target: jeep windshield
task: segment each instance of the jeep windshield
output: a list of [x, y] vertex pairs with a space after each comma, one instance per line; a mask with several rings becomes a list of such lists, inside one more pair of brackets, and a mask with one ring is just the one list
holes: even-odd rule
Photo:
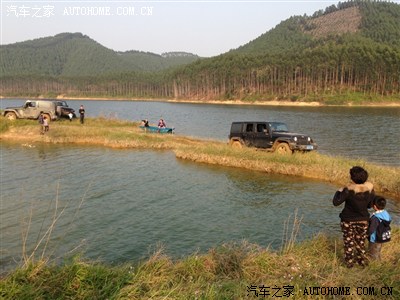
[[279, 132], [287, 132], [289, 131], [287, 125], [285, 123], [277, 122], [272, 122], [270, 123], [272, 131]]
[[68, 105], [66, 101], [55, 101], [55, 102], [57, 106], [61, 106], [68, 107]]

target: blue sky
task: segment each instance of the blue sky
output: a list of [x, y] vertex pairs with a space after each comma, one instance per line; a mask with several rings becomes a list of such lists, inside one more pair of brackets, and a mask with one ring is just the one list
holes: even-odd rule
[[171, 51], [181, 51], [190, 52], [205, 57], [215, 56], [245, 44], [271, 29], [287, 18], [296, 15], [311, 15], [316, 12], [340, 1], [250, 1], [198, 1], [194, 0], [180, 1], [103, 1], [89, 1], [85, 0], [75, 1], [1, 0], [1, 44], [9, 44], [53, 35], [64, 32], [81, 32], [108, 48], [118, 51], [138, 50], [151, 52], [159, 54]]

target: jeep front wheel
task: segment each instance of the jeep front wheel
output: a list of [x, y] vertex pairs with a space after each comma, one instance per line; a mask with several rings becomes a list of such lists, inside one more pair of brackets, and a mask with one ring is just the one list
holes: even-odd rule
[[233, 148], [238, 148], [236, 149], [242, 148], [242, 143], [240, 141], [236, 140], [235, 141], [231, 141], [230, 144]]
[[17, 118], [15, 113], [13, 112], [8, 112], [5, 114], [5, 118], [7, 118], [9, 120], [16, 120]]
[[279, 154], [291, 154], [292, 152], [292, 151], [287, 143], [279, 143], [275, 148], [274, 152], [278, 153]]

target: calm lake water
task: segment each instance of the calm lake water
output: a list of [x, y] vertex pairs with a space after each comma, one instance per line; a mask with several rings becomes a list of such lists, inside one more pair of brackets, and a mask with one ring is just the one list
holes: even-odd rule
[[[169, 256], [176, 258], [196, 252], [204, 252], [225, 242], [246, 240], [264, 247], [280, 248], [285, 238], [285, 224], [289, 222], [289, 233], [295, 217], [302, 220], [298, 240], [306, 239], [320, 232], [339, 234], [339, 214], [341, 207], [333, 207], [331, 200], [337, 186], [316, 181], [188, 162], [176, 159], [172, 151], [160, 152], [131, 150], [115, 150], [98, 147], [82, 147], [59, 145], [11, 145], [1, 141], [1, 255], [0, 262], [2, 272], [16, 266], [21, 258], [23, 236], [27, 236], [27, 252], [31, 253], [44, 236], [54, 217], [59, 217], [46, 247], [46, 254], [58, 259], [76, 252], [84, 252], [86, 257], [113, 263], [133, 261], [146, 257], [162, 244]], [[310, 134], [320, 146], [320, 151], [328, 154], [358, 157], [381, 164], [399, 166], [400, 108], [298, 108], [181, 104], [149, 102], [97, 101], [68, 101], [76, 109], [83, 103], [89, 117], [103, 115], [136, 121], [145, 118], [155, 122], [161, 117], [165, 118], [168, 125], [176, 127], [176, 133], [211, 139], [226, 140], [232, 120], [281, 120], [300, 131]], [[389, 199], [388, 209], [398, 225], [400, 218], [400, 203]], [[1, 100], [1, 107], [22, 104], [22, 100]], [[44, 248], [39, 248], [36, 253], [41, 254]]]
[[[249, 120], [269, 120], [286, 122], [292, 131], [309, 134], [318, 144], [320, 153], [355, 158], [362, 158], [375, 163], [387, 165], [400, 166], [400, 107], [289, 107], [267, 106], [245, 106], [177, 103], [132, 101], [73, 101], [66, 99], [70, 106], [77, 111], [80, 105], [84, 105], [88, 117], [104, 116], [136, 121], [147, 118], [152, 123], [157, 123], [160, 117], [165, 119], [168, 126], [176, 128], [176, 134], [228, 141], [228, 135], [232, 121]], [[22, 105], [25, 100], [10, 100], [2, 99], [0, 103], [2, 109], [8, 106]]]

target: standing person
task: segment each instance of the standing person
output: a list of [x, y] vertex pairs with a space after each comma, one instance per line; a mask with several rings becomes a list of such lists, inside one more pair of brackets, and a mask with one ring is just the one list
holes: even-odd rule
[[391, 218], [389, 214], [385, 209], [386, 203], [386, 199], [382, 197], [378, 196], [373, 200], [372, 206], [375, 211], [371, 217], [370, 220], [368, 232], [369, 238], [369, 255], [372, 260], [381, 260], [381, 253], [382, 243], [390, 241], [390, 233], [386, 232], [386, 236], [379, 236], [377, 233], [378, 226], [383, 222], [386, 222], [386, 225], [389, 226], [391, 221]]
[[44, 134], [45, 129], [44, 124], [44, 117], [42, 111], [39, 116], [38, 121], [40, 125], [40, 133], [43, 134]]
[[48, 119], [44, 117], [43, 119], [43, 123], [44, 131], [45, 132], [49, 131], [49, 124]]
[[79, 109], [80, 119], [80, 123], [83, 124], [84, 122], [85, 112], [85, 110], [82, 104]]
[[344, 252], [345, 263], [350, 269], [356, 263], [362, 266], [366, 265], [368, 261], [367, 258], [365, 246], [365, 240], [367, 239], [367, 235], [369, 216], [368, 208], [371, 208], [374, 197], [373, 183], [367, 182], [368, 176], [368, 172], [361, 167], [355, 166], [350, 169], [350, 177], [352, 182], [347, 186], [340, 189], [336, 192], [333, 198], [333, 205], [338, 206], [344, 202], [345, 204], [343, 209], [339, 216], [341, 220], [341, 229], [343, 234]]

